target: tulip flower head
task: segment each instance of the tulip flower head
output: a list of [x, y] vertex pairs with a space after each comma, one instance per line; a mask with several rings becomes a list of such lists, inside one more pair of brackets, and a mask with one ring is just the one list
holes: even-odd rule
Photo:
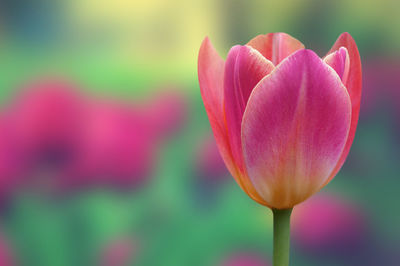
[[352, 37], [347, 33], [342, 34], [325, 57], [321, 58], [311, 50], [305, 49], [303, 44], [294, 38], [284, 33], [272, 33], [257, 36], [244, 46], [238, 45], [231, 48], [225, 61], [218, 54], [207, 37], [203, 42], [200, 49], [198, 63], [198, 76], [203, 100], [219, 150], [228, 169], [239, 185], [251, 198], [261, 204], [276, 209], [285, 209], [290, 208], [303, 201], [324, 187], [336, 174], [344, 163], [350, 149], [355, 134], [359, 111], [361, 92], [361, 63], [357, 47]]

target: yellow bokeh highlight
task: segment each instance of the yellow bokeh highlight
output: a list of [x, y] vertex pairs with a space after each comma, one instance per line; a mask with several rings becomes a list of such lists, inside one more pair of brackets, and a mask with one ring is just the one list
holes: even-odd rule
[[69, 16], [68, 21], [76, 34], [78, 43], [83, 40], [90, 43], [92, 35], [94, 40], [101, 40], [93, 45], [100, 46], [107, 46], [107, 52], [110, 53], [122, 63], [140, 65], [144, 67], [167, 68], [166, 72], [175, 69], [191, 72], [196, 71], [197, 53], [201, 42], [206, 35], [211, 36], [216, 43], [223, 38], [221, 29], [219, 27], [216, 1], [209, 0], [201, 1], [169, 0], [171, 1], [154, 0], [140, 1], [118, 0], [111, 1], [99, 0], [74, 0], [69, 2]]

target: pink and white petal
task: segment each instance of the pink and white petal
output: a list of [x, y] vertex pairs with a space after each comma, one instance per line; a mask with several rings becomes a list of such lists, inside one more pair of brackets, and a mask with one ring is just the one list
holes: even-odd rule
[[238, 46], [233, 47], [228, 54], [227, 60], [225, 65], [224, 84], [224, 108], [229, 142], [234, 160], [241, 173], [245, 173], [241, 140], [241, 126], [243, 114], [245, 110], [248, 99], [252, 91], [259, 81], [271, 72], [274, 68], [273, 64], [262, 56], [258, 51], [248, 46]]
[[237, 175], [233, 161], [227, 136], [226, 126], [223, 108], [223, 84], [224, 68], [225, 62], [219, 55], [211, 43], [207, 36], [202, 43], [199, 53], [198, 62], [198, 75], [201, 93], [203, 101], [219, 150], [224, 161], [232, 175]]
[[345, 32], [346, 33], [341, 34], [331, 49], [328, 53], [328, 55], [338, 50], [342, 47], [344, 47], [347, 49], [349, 56], [349, 71], [347, 79], [344, 83], [350, 96], [352, 108], [352, 115], [349, 136], [342, 154], [340, 159], [337, 165], [329, 178], [326, 183], [327, 183], [335, 176], [342, 166], [345, 161], [350, 149], [355, 136], [355, 134], [359, 116], [362, 87], [362, 70], [361, 61], [358, 49], [356, 44], [353, 38], [349, 33]]
[[351, 114], [351, 105], [349, 96], [338, 75], [313, 52], [309, 50], [300, 50], [283, 61], [272, 73], [261, 80], [251, 94], [243, 117], [242, 128], [242, 135], [243, 151], [248, 174], [256, 190], [269, 206], [280, 209], [289, 208], [303, 201], [321, 188], [328, 178], [339, 160], [346, 142], [350, 126]]
[[280, 33], [269, 33], [265, 35], [259, 35], [249, 41], [247, 45], [248, 45], [259, 51], [263, 56], [272, 62], [276, 67], [280, 62], [291, 54], [300, 49], [304, 49], [304, 45], [299, 41], [288, 34], [279, 32]]
[[328, 55], [323, 59], [325, 63], [326, 63], [334, 69], [341, 79], [343, 83], [343, 84], [347, 83], [348, 76], [350, 68], [350, 61], [348, 53], [346, 47], [342, 47], [340, 48], [334, 52]]

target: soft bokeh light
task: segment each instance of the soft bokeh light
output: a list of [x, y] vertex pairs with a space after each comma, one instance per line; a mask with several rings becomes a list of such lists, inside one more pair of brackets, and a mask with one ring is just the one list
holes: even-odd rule
[[[304, 218], [293, 218], [293, 239], [291, 259], [295, 265], [399, 265], [400, 217], [398, 210], [400, 110], [398, 106], [400, 85], [399, 74], [400, 59], [399, 2], [388, 0], [378, 2], [297, 0], [281, 1], [206, 0], [202, 1], [169, 0], [130, 1], [60, 0], [2, 0], [0, 4], [0, 199], [1, 220], [0, 258], [16, 264], [34, 266], [107, 265], [109, 261], [126, 265], [270, 265], [272, 238], [272, 219], [270, 211], [254, 202], [243, 193], [226, 170], [217, 151], [201, 98], [197, 78], [197, 59], [200, 43], [208, 35], [220, 54], [227, 54], [229, 47], [245, 43], [256, 35], [279, 31], [289, 33], [322, 56], [341, 33], [348, 31], [356, 40], [362, 58], [364, 86], [359, 124], [353, 146], [346, 162], [334, 181], [298, 210]], [[344, 235], [355, 241], [342, 244]]]

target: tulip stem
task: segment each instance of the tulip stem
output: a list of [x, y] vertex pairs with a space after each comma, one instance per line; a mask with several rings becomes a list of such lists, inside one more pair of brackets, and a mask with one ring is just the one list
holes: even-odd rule
[[289, 264], [290, 237], [290, 217], [292, 212], [292, 208], [288, 209], [272, 209], [273, 215], [273, 266], [288, 266]]

